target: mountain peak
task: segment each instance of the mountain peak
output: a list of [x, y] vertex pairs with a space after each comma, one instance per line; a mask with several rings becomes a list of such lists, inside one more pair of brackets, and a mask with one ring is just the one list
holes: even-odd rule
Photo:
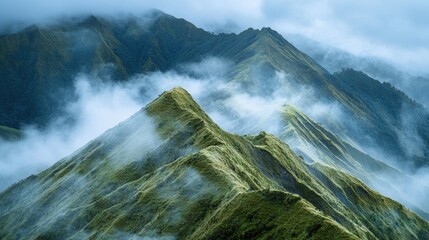
[[189, 99], [190, 100], [192, 99], [191, 95], [183, 88], [179, 86], [178, 87], [174, 87], [174, 88], [168, 91], [166, 91], [161, 95], [171, 95], [184, 97]]
[[[418, 234], [421, 239], [428, 239], [428, 224], [399, 205], [369, 190], [360, 182], [344, 174], [337, 174], [338, 182], [344, 178], [353, 186], [351, 191], [345, 186], [337, 191], [344, 194], [336, 198], [334, 185], [324, 185], [304, 162], [285, 144], [277, 138], [264, 132], [257, 136], [245, 138], [225, 132], [214, 124], [185, 90], [179, 87], [164, 93], [137, 114], [99, 137], [72, 155], [39, 174], [17, 184], [0, 194], [0, 227], [5, 230], [0, 233], [0, 239], [13, 239], [18, 231], [21, 238], [44, 238], [48, 239], [87, 238], [115, 239], [143, 237], [159, 238], [170, 236], [186, 239], [222, 239], [226, 237], [255, 239], [267, 236], [276, 239], [298, 237], [320, 239], [339, 237], [343, 239], [374, 239], [384, 236], [378, 230], [393, 226], [391, 234], [407, 240]], [[352, 208], [343, 199], [350, 200], [353, 206], [364, 206]], [[357, 191], [363, 189], [366, 194], [359, 196]], [[368, 221], [369, 217], [376, 219], [375, 223]], [[373, 199], [377, 199], [375, 208], [372, 203]], [[321, 169], [321, 174], [330, 173]], [[35, 218], [42, 220], [34, 223]], [[296, 219], [301, 220], [297, 226]]]
[[259, 31], [259, 36], [266, 36], [276, 40], [280, 42], [278, 43], [285, 44], [286, 44], [290, 46], [294, 46], [288, 42], [283, 36], [276, 31], [272, 29], [269, 27], [264, 27], [260, 30]]
[[286, 39], [282, 38], [284, 37], [276, 31], [272, 29], [269, 27], [264, 27], [260, 29], [255, 29], [250, 27], [239, 34], [247, 35], [248, 34], [252, 34], [256, 36], [270, 36], [282, 41], [286, 41], [287, 43]]
[[283, 38], [278, 32], [269, 27], [262, 27], [259, 31], [262, 33], [276, 35], [281, 37], [282, 38]]
[[295, 113], [300, 114], [300, 111], [294, 106], [288, 103], [289, 104], [282, 105], [284, 106], [284, 110], [291, 113]]
[[147, 106], [148, 111], [157, 112], [168, 110], [169, 113], [175, 113], [186, 110], [191, 109], [195, 113], [201, 113], [202, 109], [198, 105], [192, 98], [190, 94], [184, 89], [180, 87], [176, 87], [168, 91], [164, 91], [160, 96]]
[[197, 140], [194, 143], [198, 146], [203, 148], [210, 145], [215, 145], [220, 142], [219, 137], [223, 132], [218, 125], [213, 122], [210, 118], [194, 100], [186, 90], [180, 87], [176, 87], [169, 91], [165, 91], [155, 100], [146, 106], [144, 110], [148, 115], [156, 119], [158, 123], [158, 132], [164, 137], [170, 137], [174, 133], [182, 133], [187, 134], [187, 132], [192, 133]]

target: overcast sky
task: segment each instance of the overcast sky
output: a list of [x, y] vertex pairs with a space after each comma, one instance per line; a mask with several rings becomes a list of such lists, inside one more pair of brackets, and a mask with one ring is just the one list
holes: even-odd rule
[[122, 0], [118, 1], [108, 0], [103, 1], [87, 0], [0, 0], [0, 23], [17, 22], [38, 22], [64, 15], [72, 15], [84, 13], [102, 14], [127, 13], [125, 12], [139, 13], [151, 8], [155, 8], [175, 16], [187, 19], [196, 25], [212, 31], [224, 30], [239, 31], [249, 27], [258, 28], [265, 26], [271, 27], [286, 37], [291, 34], [299, 34], [320, 42], [331, 45], [361, 56], [378, 56], [406, 69], [412, 71], [429, 73], [429, 1], [425, 0], [382, 0], [309, 0], [303, 1], [293, 0], [219, 0], [215, 1], [193, 0], [171, 1], [159, 0]]

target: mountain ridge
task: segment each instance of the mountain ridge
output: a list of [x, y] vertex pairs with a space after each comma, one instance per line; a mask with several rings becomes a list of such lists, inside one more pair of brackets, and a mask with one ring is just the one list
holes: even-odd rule
[[[115, 18], [92, 16], [71, 20], [48, 26], [33, 26], [17, 33], [0, 36], [0, 124], [6, 126], [6, 135], [11, 132], [9, 127], [19, 128], [28, 124], [35, 124], [42, 128], [60, 113], [65, 103], [76, 98], [73, 92], [76, 73], [86, 72], [108, 83], [125, 83], [134, 76], [149, 76], [154, 73], [174, 72], [198, 78], [198, 73], [187, 73], [182, 67], [212, 57], [227, 61], [231, 66], [219, 81], [211, 81], [214, 90], [220, 83], [236, 88], [242, 93], [268, 102], [278, 97], [286, 104], [288, 94], [308, 91], [299, 107], [307, 113], [307, 105], [322, 104], [337, 108], [340, 113], [321, 114], [313, 120], [297, 110], [286, 106], [283, 115], [283, 132], [277, 137], [265, 132], [255, 135], [231, 134], [219, 127], [181, 87], [165, 92], [129, 119], [108, 131], [45, 171], [13, 185], [0, 195], [0, 225], [7, 229], [0, 237], [14, 238], [88, 238], [164, 237], [169, 238], [212, 238], [233, 235], [238, 238], [263, 237], [331, 238], [334, 234], [351, 239], [424, 239], [429, 237], [427, 222], [397, 202], [380, 195], [370, 187], [388, 195], [389, 191], [399, 195], [425, 196], [427, 186], [421, 186], [422, 191], [401, 191], [395, 188], [401, 181], [420, 186], [408, 173], [429, 164], [429, 127], [425, 110], [401, 91], [352, 69], [332, 74], [269, 27], [258, 30], [250, 28], [238, 34], [214, 34], [197, 27], [191, 23], [160, 12], [153, 12], [154, 16]], [[397, 170], [364, 152], [373, 147], [396, 157], [398, 165], [410, 167]], [[222, 111], [233, 93], [222, 89], [208, 96], [211, 105]], [[426, 205], [403, 197], [396, 199], [428, 220]], [[302, 227], [287, 219], [287, 214], [303, 214]], [[251, 210], [242, 204], [254, 204], [261, 212]], [[285, 213], [277, 216], [270, 213], [287, 209]], [[33, 219], [44, 219], [32, 227]], [[226, 116], [233, 123], [234, 113]], [[387, 174], [391, 181], [384, 179], [381, 174]], [[13, 235], [16, 229], [23, 230], [17, 235]], [[249, 219], [265, 224], [253, 224]], [[266, 219], [275, 219], [275, 225]], [[385, 157], [380, 159], [393, 164]], [[295, 147], [304, 144], [302, 149]]]
[[[104, 238], [125, 236], [188, 238], [196, 237], [207, 238], [222, 237], [233, 233], [238, 238], [258, 237], [267, 238], [286, 236], [304, 239], [308, 238], [387, 239], [386, 232], [392, 231], [394, 238], [423, 238], [428, 235], [429, 224], [397, 203], [370, 190], [362, 183], [350, 176], [338, 173], [336, 180], [353, 183], [354, 188], [369, 192], [362, 196], [342, 185], [346, 199], [360, 199], [368, 204], [353, 209], [336, 196], [331, 188], [321, 182], [312, 172], [311, 168], [283, 142], [272, 135], [263, 132], [259, 135], [243, 137], [223, 131], [207, 116], [186, 91], [180, 88], [176, 88], [163, 94], [129, 119], [106, 132], [73, 154], [38, 175], [30, 177], [14, 185], [0, 194], [0, 226], [6, 230], [1, 236], [5, 238], [84, 238], [89, 237]], [[369, 201], [372, 197], [378, 199], [379, 210], [372, 209]], [[288, 218], [289, 214], [302, 216], [301, 222]], [[376, 222], [368, 221], [368, 217], [373, 215], [377, 218]], [[242, 204], [255, 204], [253, 210]], [[35, 226], [31, 221], [35, 218], [40, 219]], [[399, 218], [392, 218], [392, 213], [398, 214]], [[255, 224], [258, 220], [265, 224]]]
[[[374, 158], [358, 149], [327, 130], [298, 110], [294, 107], [289, 105], [284, 107], [285, 128], [280, 138], [292, 146], [293, 150], [300, 154], [309, 162], [322, 163], [329, 166], [346, 172], [366, 183], [370, 187], [386, 195], [395, 196], [397, 199], [427, 220], [429, 219], [425, 202], [413, 200], [417, 192], [422, 199], [428, 199], [425, 193], [429, 192], [428, 186], [407, 175], [407, 174], [381, 161]], [[409, 184], [420, 190], [413, 190], [409, 193]]]

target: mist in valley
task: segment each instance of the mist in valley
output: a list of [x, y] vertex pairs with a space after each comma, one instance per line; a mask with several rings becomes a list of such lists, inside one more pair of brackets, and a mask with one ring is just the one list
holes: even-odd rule
[[[16, 142], [1, 142], [0, 147], [0, 154], [4, 156], [0, 162], [1, 189], [5, 189], [13, 183], [32, 174], [36, 174], [52, 165], [62, 158], [66, 157], [93, 139], [131, 116], [164, 92], [179, 86], [187, 90], [208, 115], [224, 130], [238, 134], [256, 134], [263, 130], [280, 137], [286, 126], [282, 111], [284, 104], [291, 104], [322, 125], [324, 121], [348, 121], [352, 119], [338, 102], [320, 101], [316, 90], [310, 87], [297, 85], [292, 76], [282, 72], [275, 72], [270, 79], [261, 79], [267, 83], [272, 84], [271, 88], [276, 89], [268, 94], [257, 93], [245, 83], [238, 80], [232, 81], [227, 77], [235, 65], [228, 59], [209, 57], [199, 62], [182, 64], [174, 70], [163, 72], [158, 71], [148, 74], [138, 74], [123, 82], [114, 82], [106, 72], [81, 73], [74, 79], [74, 87], [77, 98], [64, 106], [67, 114], [54, 119], [44, 131], [30, 126], [23, 129], [25, 138]], [[420, 192], [428, 187], [429, 173], [428, 169], [422, 168], [414, 171], [413, 178], [422, 185], [412, 187], [407, 184], [397, 184], [398, 191], [392, 192], [385, 191], [382, 185], [377, 190], [396, 200], [406, 200], [422, 207], [429, 199], [427, 195]], [[377, 146], [375, 139], [370, 149], [351, 143], [375, 157], [401, 169], [407, 167], [401, 159], [394, 159]], [[416, 144], [415, 133], [416, 129], [408, 128], [405, 132], [402, 144], [413, 153], [418, 153], [424, 145]], [[141, 124], [147, 124], [146, 134], [141, 135], [142, 139], [154, 139], [148, 142], [144, 141], [142, 146], [152, 148], [161, 143], [156, 134], [150, 127], [151, 123], [145, 121]], [[404, 125], [411, 126], [413, 118], [407, 113], [403, 119]], [[303, 151], [296, 142], [284, 139], [295, 150]], [[398, 182], [387, 173], [385, 177], [387, 182]], [[267, 76], [266, 74], [255, 72], [253, 77]], [[71, 123], [65, 120], [71, 118], [75, 120]], [[316, 155], [308, 151], [311, 157]], [[405, 193], [398, 196], [398, 192]]]

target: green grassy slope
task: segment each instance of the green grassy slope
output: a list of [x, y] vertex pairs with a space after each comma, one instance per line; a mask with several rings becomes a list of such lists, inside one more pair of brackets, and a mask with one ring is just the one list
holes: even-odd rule
[[325, 217], [321, 212], [316, 210], [311, 204], [299, 197], [282, 191], [263, 190], [245, 193], [241, 193], [237, 195], [217, 212], [208, 222], [197, 230], [191, 237], [197, 239], [303, 239], [358, 239], [331, 219]]
[[[426, 204], [415, 200], [414, 195], [418, 192], [422, 199], [427, 198], [425, 194], [429, 193], [429, 188], [406, 174], [364, 153], [352, 146], [324, 128], [291, 105], [287, 105], [284, 109], [283, 114], [285, 121], [285, 127], [281, 137], [286, 142], [291, 143], [294, 150], [305, 157], [310, 162], [319, 162], [344, 171], [356, 177], [381, 193], [394, 195], [399, 200], [418, 213], [427, 220], [429, 215], [423, 211], [429, 211]], [[409, 185], [416, 186], [412, 190]]]
[[[117, 19], [92, 16], [63, 22], [48, 26], [34, 26], [17, 33], [0, 36], [0, 43], [0, 124], [17, 128], [25, 124], [37, 124], [43, 126], [56, 114], [61, 113], [64, 102], [73, 98], [73, 78], [80, 72], [97, 72], [101, 74], [111, 73], [113, 80], [122, 81], [135, 74], [174, 69], [184, 63], [197, 62], [209, 56], [222, 57], [233, 63], [233, 71], [227, 74], [229, 80], [240, 82], [247, 91], [268, 96], [274, 91], [293, 84], [297, 85], [299, 89], [314, 89], [314, 101], [338, 103], [353, 122], [328, 119], [318, 119], [330, 130], [343, 137], [348, 137], [361, 144], [367, 143], [366, 135], [381, 145], [383, 150], [416, 166], [423, 166], [428, 164], [429, 129], [427, 116], [421, 116], [419, 120], [412, 123], [422, 140], [423, 153], [408, 153], [403, 140], [403, 109], [412, 113], [419, 113], [423, 110], [400, 92], [392, 90], [391, 86], [383, 84], [360, 73], [349, 71], [333, 75], [329, 73], [308, 56], [297, 49], [276, 32], [268, 28], [259, 30], [249, 29], [239, 34], [213, 34], [196, 27], [183, 19], [178, 19], [158, 11], [153, 11], [148, 17], [152, 21], [144, 22], [141, 18], [131, 16]], [[287, 74], [287, 79], [277, 83], [274, 77], [277, 71]]]
[[[0, 238], [5, 239], [111, 238], [156, 237], [185, 239], [230, 237], [234, 239], [263, 238], [267, 239], [288, 237], [298, 239], [423, 239], [429, 237], [429, 224], [400, 205], [374, 192], [366, 196], [356, 191], [344, 191], [346, 199], [359, 199], [363, 202], [362, 206], [351, 206], [338, 196], [329, 185], [314, 175], [313, 167], [309, 167], [284, 143], [275, 137], [266, 133], [244, 137], [227, 133], [218, 127], [202, 110], [185, 90], [177, 88], [163, 94], [129, 119], [106, 132], [73, 154], [36, 176], [32, 176], [12, 186], [0, 195]], [[364, 184], [348, 175], [332, 170], [333, 181], [353, 182], [354, 188], [368, 189]]]
[[[342, 116], [325, 117], [320, 115], [318, 121], [323, 123], [327, 128], [341, 136], [350, 139], [364, 147], [382, 149], [386, 154], [391, 155], [415, 167], [422, 167], [429, 163], [429, 154], [427, 150], [429, 145], [429, 138], [428, 115], [421, 105], [412, 100], [402, 92], [387, 83], [382, 83], [362, 73], [350, 69], [331, 75], [308, 56], [297, 49], [276, 32], [270, 29], [262, 29], [258, 34], [255, 41], [243, 50], [247, 58], [237, 64], [234, 80], [241, 81], [251, 91], [267, 96], [284, 88], [285, 92], [296, 91], [298, 98], [302, 89], [309, 88], [314, 90], [314, 96], [306, 96], [314, 98], [312, 102], [330, 103], [338, 104], [341, 109]], [[285, 82], [276, 82], [274, 75], [275, 70], [286, 74]], [[413, 149], [412, 142], [418, 142], [419, 149]]]
[[[410, 224], [412, 228], [421, 229], [425, 227], [422, 221], [410, 222], [398, 219], [411, 219], [416, 216], [408, 211], [401, 211], [405, 208], [393, 200], [382, 197], [376, 192], [370, 189], [358, 180], [345, 173], [324, 165], [316, 163], [312, 166], [320, 180], [330, 187], [330, 188], [338, 198], [342, 199], [342, 202], [352, 209], [355, 209], [365, 217], [363, 220], [370, 230], [376, 235], [382, 234], [385, 239], [397, 239], [399, 237], [395, 231], [400, 228], [403, 233], [409, 231]], [[406, 237], [416, 239], [423, 239], [427, 238], [425, 231], [418, 231], [416, 232], [410, 231]], [[368, 212], [368, 208], [378, 213], [376, 216]], [[393, 215], [391, 211], [395, 212]]]

